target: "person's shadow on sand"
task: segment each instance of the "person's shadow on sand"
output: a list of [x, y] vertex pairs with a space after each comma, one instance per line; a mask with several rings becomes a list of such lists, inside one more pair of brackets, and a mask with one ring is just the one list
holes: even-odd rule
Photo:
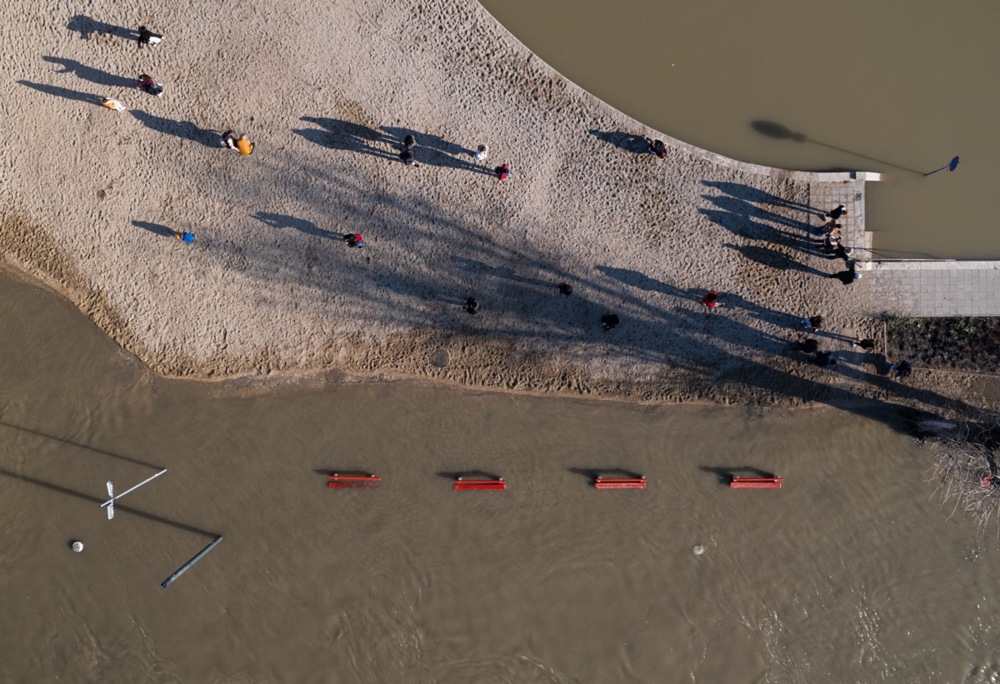
[[119, 88], [129, 87], [136, 85], [136, 80], [123, 77], [98, 69], [84, 65], [75, 60], [51, 56], [43, 56], [42, 59], [63, 67], [58, 73], [73, 73], [80, 79], [104, 86]]
[[84, 102], [100, 106], [102, 101], [99, 96], [52, 85], [36, 83], [23, 80], [18, 80], [19, 84], [32, 88], [46, 94], [57, 96], [66, 99]]
[[640, 272], [633, 270], [607, 266], [596, 266], [597, 270], [606, 276], [619, 281], [629, 286], [648, 291], [659, 292], [684, 299], [699, 300], [699, 295], [652, 278]]
[[292, 228], [306, 234], [331, 239], [335, 239], [339, 240], [343, 239], [343, 235], [320, 228], [313, 223], [309, 221], [288, 215], [261, 212], [257, 212], [253, 217], [264, 224], [277, 229]]
[[801, 263], [777, 250], [770, 247], [751, 245], [736, 245], [727, 243], [722, 246], [738, 252], [748, 259], [769, 267], [785, 271], [791, 270], [800, 271], [807, 274], [828, 277], [829, 274]]
[[129, 113], [150, 129], [162, 133], [193, 141], [208, 147], [220, 147], [221, 134], [213, 129], [203, 129], [188, 121], [178, 121], [156, 116], [140, 110], [130, 110]]
[[384, 147], [393, 144], [393, 140], [379, 131], [356, 123], [332, 118], [310, 117], [301, 117], [301, 121], [318, 125], [319, 129], [296, 129], [291, 131], [313, 143], [333, 149], [338, 149], [370, 155], [386, 159], [396, 159], [396, 155]]
[[439, 136], [420, 132], [412, 129], [397, 127], [382, 127], [383, 131], [388, 135], [397, 149], [401, 150], [405, 149], [404, 141], [407, 135], [413, 136], [416, 141], [416, 146], [412, 149], [417, 163], [446, 168], [453, 168], [461, 170], [489, 175], [495, 175], [495, 171], [491, 165], [482, 165], [465, 159], [462, 157], [474, 157], [475, 152], [460, 145], [445, 140]]
[[165, 237], [175, 237], [175, 231], [163, 225], [144, 221], [133, 220], [132, 225], [136, 227], [141, 228], [157, 235]]
[[616, 146], [626, 151], [638, 154], [646, 153], [650, 152], [650, 145], [644, 137], [619, 131], [602, 131], [598, 129], [590, 129], [589, 133], [596, 138], [602, 141]]
[[138, 41], [138, 32], [139, 31], [95, 20], [85, 15], [74, 15], [67, 24], [67, 28], [71, 31], [80, 33], [81, 38], [88, 41], [93, 33], [112, 35], [123, 39]]

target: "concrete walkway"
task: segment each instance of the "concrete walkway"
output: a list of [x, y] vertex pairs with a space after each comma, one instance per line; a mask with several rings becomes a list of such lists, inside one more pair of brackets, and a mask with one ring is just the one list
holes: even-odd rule
[[1000, 261], [970, 261], [923, 260], [919, 261], [874, 261], [858, 265], [866, 272], [864, 276], [874, 278], [873, 286], [876, 293], [885, 298], [886, 310], [900, 315], [918, 317], [979, 316], [1000, 316]]

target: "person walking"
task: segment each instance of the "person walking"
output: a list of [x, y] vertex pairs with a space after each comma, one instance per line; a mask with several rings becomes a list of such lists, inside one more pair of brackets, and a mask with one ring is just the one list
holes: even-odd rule
[[163, 40], [163, 35], [152, 32], [145, 25], [139, 25], [137, 44], [140, 50], [145, 45], [152, 47], [157, 45]]
[[847, 270], [837, 272], [829, 275], [828, 278], [835, 278], [841, 281], [845, 286], [851, 284], [862, 277], [861, 273], [857, 272], [854, 264], [851, 264]]
[[890, 374], [895, 373], [894, 379], [899, 380], [908, 377], [912, 372], [912, 366], [907, 360], [902, 360], [891, 365], [889, 369]]
[[362, 234], [358, 233], [349, 233], [344, 235], [343, 236], [343, 241], [346, 242], [349, 248], [363, 248], [365, 244]]
[[489, 150], [488, 145], [482, 144], [478, 146], [474, 156], [477, 161], [483, 161], [487, 159], [489, 154]]
[[603, 331], [607, 332], [619, 325], [620, 321], [618, 316], [614, 314], [607, 314], [602, 316], [601, 320]]
[[414, 153], [411, 149], [407, 148], [401, 151], [398, 156], [405, 165], [412, 167], [417, 167], [419, 166], [416, 162]]
[[175, 238], [189, 245], [193, 244], [195, 242], [196, 238], [195, 234], [188, 232], [175, 232], [174, 234]]
[[112, 99], [101, 97], [101, 106], [120, 112], [126, 110], [126, 107], [120, 101]]
[[649, 151], [661, 159], [667, 157], [667, 148], [662, 140], [653, 140], [649, 138], [645, 138], [645, 139], [649, 146]]
[[852, 342], [852, 346], [861, 348], [866, 351], [872, 351], [875, 347], [875, 343], [874, 339], [867, 338], [865, 339], [857, 338]]
[[465, 309], [470, 315], [474, 315], [478, 313], [480, 306], [479, 302], [473, 297], [469, 297], [466, 301]]
[[824, 320], [822, 315], [802, 319], [803, 326], [808, 331], [817, 331], [821, 329]]
[[161, 98], [164, 90], [163, 85], [155, 81], [152, 77], [147, 74], [140, 74], [139, 78], [135, 87], [147, 93]]
[[715, 309], [721, 305], [718, 301], [719, 293], [715, 289], [711, 290], [701, 297], [701, 303], [710, 309]]
[[847, 210], [845, 205], [840, 204], [825, 215], [825, 217], [830, 219], [835, 222], [839, 220], [842, 217], [847, 215]]
[[234, 131], [228, 130], [222, 134], [221, 144], [230, 149], [238, 151], [241, 156], [248, 156], [255, 150], [255, 143], [250, 140], [246, 134], [236, 139]]
[[404, 138], [403, 143], [405, 150], [410, 150], [417, 145], [415, 137], [411, 134], [407, 134]]
[[573, 287], [569, 283], [563, 282], [558, 285], [558, 290], [561, 295], [565, 297], [569, 297], [573, 291]]
[[495, 171], [499, 181], [503, 181], [507, 179], [510, 175], [510, 169], [509, 164], [505, 163], [500, 166], [496, 167]]

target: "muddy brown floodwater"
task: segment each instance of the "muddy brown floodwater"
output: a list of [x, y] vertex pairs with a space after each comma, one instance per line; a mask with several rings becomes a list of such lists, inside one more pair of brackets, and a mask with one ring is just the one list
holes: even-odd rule
[[[1000, 132], [994, 120], [1000, 105], [1000, 87], [995, 76], [1000, 65], [1000, 43], [994, 36], [1000, 21], [1000, 4], [968, 0], [944, 3], [933, 0], [914, 0], [905, 4], [845, 0], [833, 4], [775, 0], [764, 3], [633, 0], [602, 2], [590, 0], [483, 0], [483, 5], [536, 54], [575, 83], [638, 120], [679, 139], [737, 159], [786, 168], [815, 170], [836, 169], [881, 171], [885, 181], [868, 185], [867, 221], [878, 257], [1000, 259], [1000, 242], [995, 235], [994, 189], [1000, 185]], [[954, 173], [923, 174], [947, 164], [957, 154], [962, 163]]]
[[[704, 407], [653, 407], [465, 392], [409, 383], [338, 385], [316, 378], [268, 385], [206, 384], [160, 380], [108, 340], [65, 300], [8, 277], [0, 277], [0, 513], [4, 522], [0, 538], [0, 681], [330, 682], [826, 681], [991, 682], [1000, 674], [996, 643], [1000, 602], [993, 573], [999, 559], [995, 543], [978, 544], [970, 521], [948, 519], [932, 500], [926, 479], [929, 454], [889, 423], [831, 409], [792, 412]], [[729, 490], [719, 473], [744, 466], [779, 473], [787, 479], [781, 491]], [[588, 485], [590, 470], [625, 468], [649, 476], [645, 491], [596, 491]], [[450, 475], [471, 469], [500, 474], [510, 481], [507, 492], [452, 492]], [[328, 490], [325, 471], [371, 469], [384, 479], [378, 490]], [[168, 473], [121, 500], [111, 522], [100, 508], [108, 478], [122, 491], [164, 466]], [[219, 533], [226, 540], [165, 591], [159, 583]], [[68, 547], [77, 538], [86, 544], [79, 555]]]

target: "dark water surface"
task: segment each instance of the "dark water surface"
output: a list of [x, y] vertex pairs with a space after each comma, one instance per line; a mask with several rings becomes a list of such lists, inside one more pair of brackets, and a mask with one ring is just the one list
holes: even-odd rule
[[[536, 54], [575, 83], [637, 119], [674, 137], [734, 158], [777, 167], [814, 170], [843, 169], [881, 171], [886, 181], [868, 185], [868, 222], [880, 257], [1000, 259], [992, 197], [1000, 182], [1000, 130], [994, 121], [1000, 108], [1000, 42], [995, 38], [1000, 21], [1000, 4], [978, 0], [913, 0], [903, 3], [850, 0], [828, 3], [769, 0], [755, 3], [640, 0], [483, 0], [483, 5]], [[922, 174], [945, 165], [955, 155], [961, 155], [959, 170], [926, 177]]]
[[[259, 387], [158, 380], [57, 296], [0, 276], [0, 513], [4, 522], [0, 536], [0, 682], [80, 681], [163, 682], [732, 682], [991, 682], [999, 676], [995, 544], [977, 544], [970, 523], [947, 519], [930, 498], [926, 451], [880, 422], [833, 410], [771, 412], [703, 407], [658, 407], [474, 393], [410, 384], [332, 385], [318, 379]], [[740, 466], [770, 469], [788, 478], [782, 491], [733, 491], [721, 485], [714, 469]], [[594, 491], [584, 470], [624, 467], [649, 475], [646, 491]], [[452, 492], [449, 474], [474, 468], [505, 475], [511, 484], [507, 492]], [[370, 469], [385, 478], [379, 491], [327, 490], [324, 470]], [[100, 508], [108, 478], [121, 490], [166, 466], [167, 474], [121, 500], [111, 522]], [[166, 591], [158, 584], [219, 533], [226, 540]], [[87, 544], [81, 555], [68, 550], [72, 538]]]

